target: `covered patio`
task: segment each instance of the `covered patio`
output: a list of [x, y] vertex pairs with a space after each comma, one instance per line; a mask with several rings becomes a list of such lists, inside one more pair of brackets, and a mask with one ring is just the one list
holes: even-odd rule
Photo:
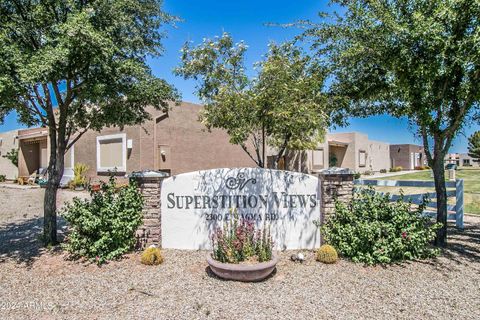
[[339, 141], [331, 140], [332, 141], [328, 141], [328, 145], [329, 155], [328, 159], [329, 163], [329, 167], [347, 167], [345, 161], [345, 157], [349, 143]]
[[[48, 132], [47, 128], [32, 128], [34, 129], [19, 130], [18, 135], [19, 146], [18, 161], [18, 179], [19, 183], [28, 183], [32, 180], [34, 184], [39, 178], [46, 178], [46, 170], [48, 167], [50, 156], [50, 146]], [[64, 159], [65, 163], [64, 172], [60, 185], [63, 187], [67, 186], [69, 181], [73, 178], [74, 154], [74, 146], [66, 154]]]
[[18, 161], [19, 178], [28, 177], [35, 173], [41, 173], [43, 169], [48, 167], [49, 155], [48, 130], [45, 128], [35, 128], [33, 129], [19, 130], [18, 135], [19, 146]]

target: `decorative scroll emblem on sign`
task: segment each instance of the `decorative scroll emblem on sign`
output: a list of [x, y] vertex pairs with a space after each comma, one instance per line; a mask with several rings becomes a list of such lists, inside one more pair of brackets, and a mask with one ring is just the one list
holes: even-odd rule
[[244, 173], [238, 173], [236, 177], [230, 177], [226, 179], [226, 187], [233, 190], [235, 189], [242, 190], [250, 181], [252, 184], [256, 184], [256, 179], [254, 178], [246, 179]]

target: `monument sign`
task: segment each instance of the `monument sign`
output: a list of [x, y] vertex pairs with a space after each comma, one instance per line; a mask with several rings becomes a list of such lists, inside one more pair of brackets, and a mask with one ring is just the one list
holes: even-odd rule
[[320, 195], [318, 178], [310, 175], [294, 172], [255, 168], [238, 168], [234, 169], [217, 169], [192, 172], [173, 176], [163, 181], [161, 191], [161, 209], [162, 247], [181, 249], [210, 249], [210, 237], [215, 228], [236, 214], [238, 218], [254, 221], [259, 227], [269, 228], [277, 249], [312, 249], [318, 246], [320, 241], [319, 231], [313, 222], [320, 219]]

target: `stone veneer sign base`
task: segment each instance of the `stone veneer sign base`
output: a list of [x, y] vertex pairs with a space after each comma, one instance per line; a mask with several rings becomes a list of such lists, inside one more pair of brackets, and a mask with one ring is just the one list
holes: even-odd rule
[[210, 237], [216, 227], [220, 226], [227, 219], [231, 219], [234, 211], [241, 218], [254, 221], [258, 227], [269, 226], [276, 249], [313, 249], [320, 245], [320, 233], [313, 221], [320, 220], [320, 205], [319, 178], [310, 175], [294, 172], [255, 168], [238, 168], [234, 169], [217, 169], [192, 172], [173, 176], [162, 181], [161, 186], [161, 240], [163, 248], [188, 249], [211, 249]]

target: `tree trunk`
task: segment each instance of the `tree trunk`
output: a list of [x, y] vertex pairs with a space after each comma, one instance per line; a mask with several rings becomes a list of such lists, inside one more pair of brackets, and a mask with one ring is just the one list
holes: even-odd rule
[[56, 140], [57, 136], [56, 133], [50, 130], [50, 157], [48, 171], [48, 180], [44, 197], [44, 245], [54, 245], [58, 243], [57, 238], [57, 209], [56, 205], [57, 201], [57, 192], [64, 170], [64, 156], [66, 145], [60, 138], [58, 144]]
[[441, 223], [442, 227], [437, 231], [437, 236], [435, 241], [435, 245], [441, 247], [446, 247], [447, 243], [447, 198], [445, 180], [445, 176], [443, 156], [440, 152], [435, 152], [433, 160], [433, 164], [432, 168], [434, 175], [434, 181], [436, 194], [437, 206], [437, 222]]
[[57, 178], [52, 177], [49, 175], [48, 181], [45, 192], [44, 199], [44, 245], [55, 245], [57, 242], [57, 230], [56, 207], [56, 201], [57, 197], [58, 183], [56, 182]]
[[276, 169], [278, 169], [278, 165], [279, 159], [277, 156], [274, 156], [274, 159], [272, 165], [272, 169], [278, 170]]
[[266, 160], [266, 137], [265, 126], [263, 122], [262, 124], [262, 157], [261, 166], [262, 168], [266, 168], [267, 167]]

